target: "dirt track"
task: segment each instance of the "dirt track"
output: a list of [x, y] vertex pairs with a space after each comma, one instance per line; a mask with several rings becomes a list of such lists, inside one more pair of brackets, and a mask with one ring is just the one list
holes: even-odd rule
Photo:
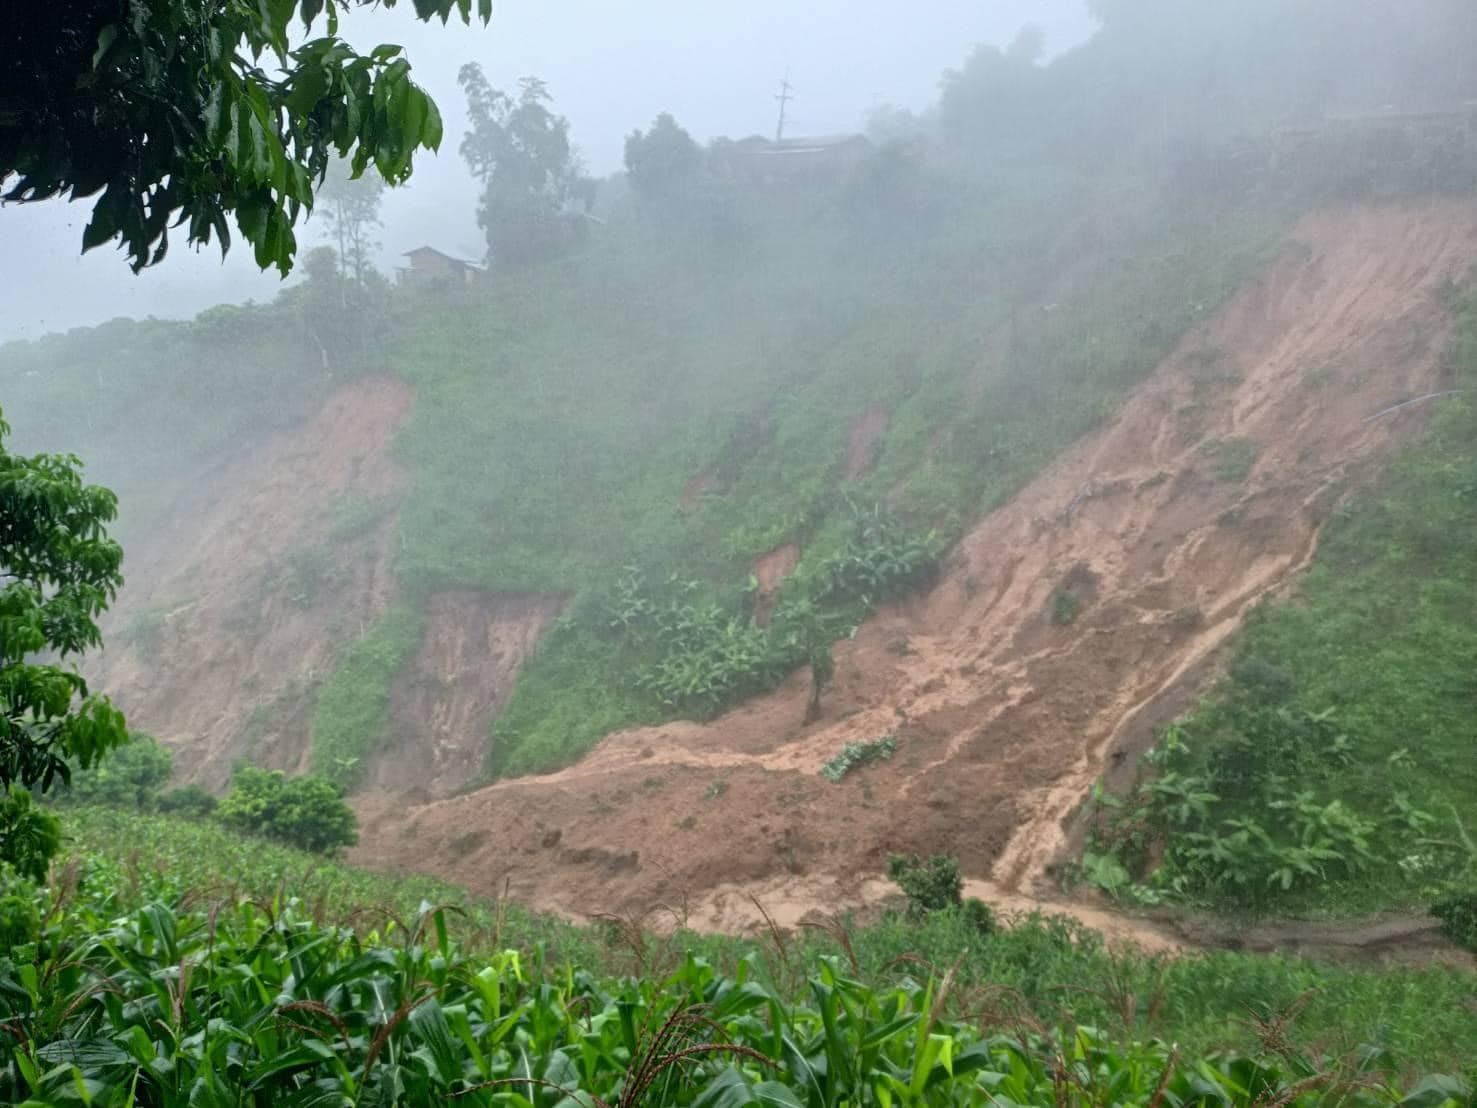
[[[509, 880], [517, 898], [570, 915], [644, 911], [656, 905], [696, 926], [737, 930], [759, 923], [750, 893], [780, 922], [876, 901], [887, 853], [952, 853], [994, 902], [1020, 909], [1046, 903], [1045, 871], [1064, 845], [1069, 818], [1095, 779], [1145, 745], [1153, 727], [1181, 710], [1250, 606], [1289, 580], [1315, 552], [1319, 527], [1367, 462], [1419, 423], [1419, 411], [1366, 423], [1368, 415], [1439, 385], [1443, 322], [1432, 291], [1468, 265], [1477, 245], [1477, 208], [1446, 202], [1412, 209], [1356, 209], [1324, 213], [1301, 223], [1283, 255], [1194, 334], [1137, 389], [1108, 428], [1087, 437], [964, 539], [939, 587], [921, 601], [882, 612], [836, 650], [837, 680], [821, 722], [804, 728], [805, 675], [709, 724], [679, 723], [612, 734], [574, 768], [416, 807], [386, 793], [361, 798], [365, 838], [354, 859], [370, 865], [431, 870], [491, 894]], [[898, 757], [832, 786], [816, 772], [845, 742], [897, 733]], [[1146, 945], [1171, 950], [1185, 940], [1164, 929], [1071, 906], [1057, 906]], [[1081, 603], [1069, 627], [1048, 620], [1053, 591], [1067, 587]]]

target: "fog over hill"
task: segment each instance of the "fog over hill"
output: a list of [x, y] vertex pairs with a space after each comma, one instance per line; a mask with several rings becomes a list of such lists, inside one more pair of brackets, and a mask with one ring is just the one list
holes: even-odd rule
[[[1090, 35], [1093, 25], [1082, 0], [992, 0], [981, 5], [932, 0], [904, 5], [875, 0], [827, 0], [801, 5], [772, 0], [697, 5], [670, 0], [617, 8], [598, 0], [499, 0], [490, 26], [419, 24], [408, 5], [396, 10], [356, 10], [343, 22], [347, 38], [362, 50], [385, 40], [405, 45], [418, 81], [435, 97], [447, 124], [441, 156], [419, 158], [412, 183], [386, 197], [381, 265], [391, 267], [401, 252], [424, 242], [477, 258], [484, 248], [474, 217], [477, 189], [456, 151], [466, 125], [465, 101], [455, 79], [460, 64], [476, 59], [500, 88], [532, 73], [548, 82], [592, 173], [603, 176], [620, 169], [622, 138], [663, 111], [675, 111], [699, 140], [771, 132], [775, 121], [774, 95], [788, 70], [797, 93], [789, 111], [793, 133], [821, 134], [859, 128], [870, 109], [887, 103], [920, 111], [936, 98], [939, 72], [960, 62], [973, 43], [1005, 44], [1028, 22], [1043, 29], [1049, 50], [1065, 50]], [[108, 246], [78, 257], [80, 237], [92, 204], [8, 206], [0, 232], [0, 253], [28, 258], [29, 279], [12, 287], [0, 308], [0, 342], [93, 324], [118, 316], [186, 318], [215, 303], [270, 299], [282, 284], [274, 273], [259, 273], [246, 250], [236, 249], [223, 263], [214, 248], [190, 256], [180, 241], [169, 263], [135, 278]], [[299, 229], [300, 242], [310, 246], [322, 232], [310, 225]]]

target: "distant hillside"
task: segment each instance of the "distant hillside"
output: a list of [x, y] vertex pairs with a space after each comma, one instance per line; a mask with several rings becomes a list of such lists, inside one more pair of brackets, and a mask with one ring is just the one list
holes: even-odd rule
[[100, 673], [139, 722], [184, 749], [187, 772], [218, 783], [236, 758], [320, 769], [350, 782], [456, 792], [483, 778], [566, 766], [612, 729], [681, 717], [710, 717], [794, 674], [821, 642], [844, 638], [878, 604], [928, 583], [952, 542], [1078, 438], [1111, 417], [1126, 394], [1265, 261], [1297, 215], [1322, 204], [1469, 189], [1475, 180], [1470, 149], [1383, 156], [1356, 135], [1336, 163], [1281, 158], [1275, 131], [1341, 111], [1376, 111], [1402, 90], [1425, 106], [1459, 104], [1473, 77], [1452, 44], [1470, 42], [1474, 24], [1463, 4], [1422, 3], [1419, 17], [1371, 24], [1380, 4], [1326, 4], [1254, 4], [1190, 22], [1166, 4], [1107, 4], [1102, 35], [1047, 66], [1038, 64], [1028, 35], [1009, 51], [981, 50], [944, 80], [938, 110], [922, 120], [891, 120], [853, 172], [773, 188], [724, 177], [654, 209], [624, 193], [568, 256], [449, 291], [396, 289], [353, 311], [316, 277], [264, 305], [211, 311], [192, 323], [126, 322], [0, 349], [6, 408], [21, 446], [76, 450], [122, 495], [129, 578]]

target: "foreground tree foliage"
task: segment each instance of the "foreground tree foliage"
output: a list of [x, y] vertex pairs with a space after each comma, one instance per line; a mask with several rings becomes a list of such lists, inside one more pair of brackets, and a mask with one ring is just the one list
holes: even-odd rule
[[20, 787], [14, 787], [0, 795], [0, 874], [7, 865], [23, 878], [39, 883], [45, 880], [50, 862], [61, 846], [61, 825], [55, 815], [36, 804], [29, 791]]
[[80, 460], [71, 456], [40, 454], [32, 456], [11, 455], [3, 445], [9, 426], [0, 420], [0, 617], [0, 786], [47, 789], [70, 778], [73, 764], [85, 769], [128, 738], [122, 716], [106, 698], [90, 693], [86, 681], [67, 663], [72, 657], [101, 644], [96, 621], [121, 586], [121, 548], [108, 537], [105, 527], [116, 515], [116, 497], [106, 489], [82, 484]]
[[[409, 177], [414, 150], [438, 148], [443, 128], [434, 101], [409, 79], [410, 65], [397, 46], [383, 45], [361, 56], [338, 36], [339, 13], [371, 0], [228, 0], [204, 5], [185, 0], [79, 0], [65, 5], [2, 0], [0, 15], [0, 182], [5, 200], [24, 201], [98, 196], [82, 239], [84, 250], [117, 239], [137, 271], [165, 258], [171, 228], [186, 223], [189, 243], [230, 245], [229, 217], [254, 249], [258, 265], [289, 271], [296, 247], [293, 225], [310, 208], [332, 154], [351, 159], [355, 176], [371, 165], [392, 185]], [[414, 0], [419, 18], [472, 18], [472, 0]], [[326, 31], [294, 47], [289, 36], [296, 19], [309, 36], [321, 26]], [[489, 19], [492, 0], [476, 0], [477, 16]]]

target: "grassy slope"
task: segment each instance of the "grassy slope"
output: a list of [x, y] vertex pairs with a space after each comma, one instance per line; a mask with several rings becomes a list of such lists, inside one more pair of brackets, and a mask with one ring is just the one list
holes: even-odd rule
[[[956, 965], [955, 986], [983, 1004], [1018, 994], [1028, 1014], [1047, 1025], [1088, 1023], [1125, 1036], [1166, 1038], [1192, 1050], [1256, 1046], [1248, 1015], [1283, 1010], [1308, 993], [1309, 1003], [1289, 1029], [1292, 1043], [1337, 1054], [1372, 1043], [1389, 1049], [1408, 1070], [1458, 1069], [1477, 1054], [1477, 1029], [1466, 1006], [1477, 987], [1477, 976], [1445, 969], [1345, 969], [1297, 959], [1223, 953], [1165, 961], [1106, 951], [1097, 936], [1057, 921], [1029, 921], [990, 936], [980, 936], [956, 913], [936, 913], [923, 924], [894, 917], [851, 932], [850, 941], [864, 980], [882, 984], [918, 967], [897, 959], [912, 954], [939, 968]], [[387, 915], [410, 920], [423, 902], [457, 907], [452, 924], [474, 950], [544, 947], [551, 963], [568, 962], [596, 972], [662, 976], [690, 952], [709, 958], [722, 971], [731, 972], [757, 945], [751, 940], [680, 933], [666, 940], [649, 934], [638, 940], [623, 928], [578, 928], [504, 904], [501, 908], [471, 899], [461, 889], [425, 878], [379, 876], [273, 845], [243, 839], [211, 826], [92, 807], [65, 811], [68, 844], [88, 883], [115, 891], [117, 910], [126, 910], [149, 897], [212, 901], [228, 895], [301, 897], [307, 909], [324, 919], [379, 929]], [[817, 956], [840, 954], [834, 938], [808, 930], [782, 944], [757, 943], [775, 979], [799, 990]]]
[[[1046, 172], [1005, 181], [971, 181], [947, 220], [920, 236], [892, 237], [846, 214], [844, 195], [802, 194], [750, 207], [741, 245], [695, 251], [691, 242], [631, 220], [583, 257], [495, 282], [454, 312], [429, 312], [395, 363], [417, 390], [417, 405], [398, 447], [418, 483], [403, 515], [402, 579], [414, 594], [449, 587], [572, 593], [593, 601], [632, 562], [659, 582], [674, 572], [734, 605], [753, 558], [789, 540], [804, 548], [800, 578], [839, 546], [846, 493], [864, 503], [889, 498], [913, 526], [949, 535], [1009, 494], [1071, 440], [1109, 414], [1127, 386], [1151, 369], [1188, 325], [1230, 291], [1265, 249], [1275, 218], [1246, 210], [1178, 223], [1125, 219], [1080, 262], [1097, 277], [1043, 311], [1051, 262], [1081, 234], [1082, 190], [1057, 185]], [[531, 662], [498, 725], [492, 768], [512, 774], [567, 764], [611, 728], [660, 718], [670, 711], [634, 688], [632, 658], [607, 637], [592, 603]], [[874, 405], [892, 416], [873, 471], [857, 483], [842, 480], [848, 428]], [[692, 513], [678, 507], [684, 484], [705, 472], [719, 483]], [[1003, 358], [986, 350], [1013, 316], [1012, 341]]]
[[[1248, 887], [1212, 881], [1173, 854], [1157, 881], [1183, 880], [1187, 894], [1233, 911], [1253, 902], [1270, 912], [1358, 915], [1386, 909], [1423, 909], [1447, 883], [1477, 880], [1477, 857], [1462, 837], [1476, 832], [1477, 726], [1472, 710], [1477, 694], [1477, 609], [1477, 407], [1470, 394], [1477, 381], [1477, 293], [1451, 294], [1458, 327], [1447, 359], [1453, 387], [1467, 394], [1435, 405], [1426, 436], [1402, 452], [1375, 488], [1352, 494], [1326, 526], [1317, 559], [1292, 599], [1258, 610], [1238, 641], [1227, 680], [1178, 727], [1187, 749], [1167, 766], [1220, 798], [1199, 818], [1177, 823], [1165, 805], [1150, 811], [1155, 834], [1183, 842], [1185, 834], [1226, 834], [1228, 818], [1256, 818], [1280, 845], [1294, 841], [1287, 812], [1273, 805], [1294, 792], [1308, 791], [1319, 806], [1337, 800], [1367, 825], [1368, 860], [1351, 868], [1354, 846], [1336, 844], [1321, 873], [1303, 874], [1289, 890], [1259, 881]], [[1267, 777], [1274, 772], [1288, 776], [1285, 786]]]

